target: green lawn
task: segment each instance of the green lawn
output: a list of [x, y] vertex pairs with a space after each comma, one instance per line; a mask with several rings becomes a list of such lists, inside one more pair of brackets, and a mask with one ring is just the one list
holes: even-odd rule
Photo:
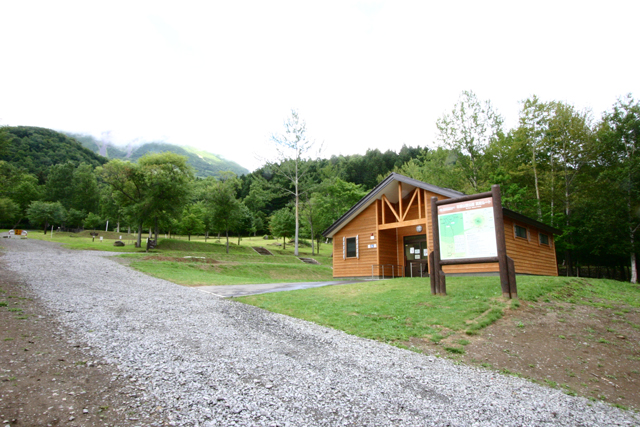
[[199, 261], [185, 262], [165, 261], [150, 259], [132, 261], [131, 266], [136, 269], [147, 274], [187, 286], [222, 285], [253, 284], [289, 282], [320, 281], [331, 280], [332, 274], [331, 269], [325, 266], [307, 265], [296, 259], [292, 260], [286, 258], [283, 263], [275, 262], [267, 262], [263, 257], [254, 260], [226, 261], [220, 264], [211, 264]]
[[[101, 243], [99, 237], [94, 239], [88, 234], [92, 231], [84, 231], [80, 233], [59, 232], [54, 232], [53, 237], [49, 231], [45, 236], [42, 230], [28, 230], [28, 239], [32, 239], [57, 242], [62, 243], [65, 248], [80, 250], [95, 250], [117, 252], [143, 252], [144, 249], [135, 248], [133, 243], [137, 236], [133, 234], [98, 231], [99, 235], [103, 237], [103, 241]], [[113, 246], [114, 240], [119, 240], [121, 235], [126, 247], [117, 247]], [[0, 234], [6, 234], [6, 230], [0, 230]]]
[[[412, 337], [429, 337], [435, 342], [454, 332], [472, 334], [501, 318], [505, 309], [518, 309], [518, 300], [509, 301], [502, 299], [498, 277], [447, 277], [447, 296], [431, 296], [429, 279], [398, 279], [257, 295], [238, 298], [240, 301], [272, 311], [311, 321], [359, 336], [387, 342], [405, 341]], [[630, 284], [608, 280], [551, 277], [517, 276], [519, 298], [526, 301], [549, 299], [594, 305], [611, 305], [620, 304], [640, 306], [640, 289]]]
[[[253, 284], [282, 282], [324, 281], [332, 279], [332, 269], [325, 265], [310, 265], [304, 263], [291, 254], [267, 256], [259, 254], [248, 245], [231, 245], [227, 255], [225, 243], [217, 243], [200, 241], [168, 240], [161, 240], [157, 250], [153, 254], [135, 255], [124, 255], [135, 259], [130, 263], [132, 267], [147, 274], [187, 286]], [[187, 259], [186, 256], [206, 258], [204, 260], [196, 258]]]
[[[322, 265], [313, 265], [305, 264], [293, 255], [293, 244], [284, 251], [276, 246], [270, 246], [275, 240], [265, 240], [260, 237], [242, 239], [241, 244], [237, 246], [237, 238], [230, 239], [229, 254], [226, 253], [225, 239], [209, 238], [206, 243], [202, 237], [193, 236], [189, 241], [185, 235], [174, 239], [159, 238], [159, 246], [148, 253], [143, 249], [134, 248], [135, 234], [131, 234], [99, 231], [99, 235], [103, 237], [103, 243], [96, 239], [92, 242], [90, 231], [75, 233], [63, 232], [45, 235], [40, 231], [30, 231], [28, 238], [59, 242], [66, 248], [82, 250], [94, 250], [130, 252], [122, 257], [130, 258], [132, 267], [147, 274], [187, 286], [253, 284], [282, 282], [324, 281], [332, 279], [330, 251], [320, 256], [312, 256]], [[275, 254], [271, 256], [259, 255], [252, 246], [263, 246]], [[300, 246], [300, 256], [311, 257], [311, 248]], [[114, 247], [113, 242], [120, 239], [121, 235], [126, 247]], [[185, 257], [199, 257], [189, 259]], [[323, 245], [326, 250], [328, 245]]]

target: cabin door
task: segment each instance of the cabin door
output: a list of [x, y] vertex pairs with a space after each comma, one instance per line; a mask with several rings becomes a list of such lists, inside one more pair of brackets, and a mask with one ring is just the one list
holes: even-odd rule
[[426, 237], [425, 235], [419, 235], [417, 236], [408, 236], [404, 237], [404, 250], [405, 272], [405, 277], [424, 277], [428, 275], [428, 253]]

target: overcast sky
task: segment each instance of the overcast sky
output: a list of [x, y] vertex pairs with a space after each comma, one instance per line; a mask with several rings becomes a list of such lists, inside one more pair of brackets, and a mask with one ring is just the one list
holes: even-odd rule
[[511, 128], [517, 121], [520, 102], [535, 93], [543, 100], [567, 101], [580, 109], [590, 108], [596, 118], [627, 92], [640, 96], [637, 18], [640, 14], [640, 1], [314, 1], [221, 1], [125, 2], [7, 1], [0, 2], [0, 86], [0, 125], [28, 125], [96, 135], [117, 142], [163, 140], [207, 150], [252, 169], [261, 166], [255, 156], [266, 148], [271, 134], [280, 132], [292, 107], [307, 121], [309, 136], [325, 145], [323, 155], [364, 153], [369, 148], [398, 150], [403, 144], [431, 146], [435, 143], [436, 119], [451, 109], [463, 90], [473, 90], [481, 100], [490, 100]]

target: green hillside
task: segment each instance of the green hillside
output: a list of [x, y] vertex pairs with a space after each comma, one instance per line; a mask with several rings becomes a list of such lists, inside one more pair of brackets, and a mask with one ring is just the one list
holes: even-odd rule
[[25, 168], [28, 172], [39, 176], [46, 175], [46, 171], [53, 165], [70, 161], [76, 164], [87, 163], [93, 166], [98, 166], [106, 163], [107, 159], [86, 148], [73, 138], [59, 132], [45, 128], [22, 126], [4, 128], [8, 135], [9, 144], [0, 159], [19, 167]]
[[109, 158], [129, 159], [135, 161], [144, 155], [148, 153], [172, 152], [187, 157], [189, 163], [195, 170], [196, 176], [202, 177], [213, 176], [217, 176], [224, 171], [231, 171], [239, 176], [250, 173], [247, 169], [234, 162], [219, 157], [211, 153], [190, 147], [177, 145], [164, 142], [151, 142], [145, 143], [132, 149], [130, 153], [124, 147], [117, 147], [112, 144], [103, 142], [90, 135], [68, 133], [66, 134], [76, 139], [85, 147], [93, 151]]

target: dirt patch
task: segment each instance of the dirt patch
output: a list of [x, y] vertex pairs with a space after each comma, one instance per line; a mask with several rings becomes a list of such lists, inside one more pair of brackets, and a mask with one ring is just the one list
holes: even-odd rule
[[430, 354], [437, 354], [472, 364], [527, 378], [542, 384], [563, 389], [566, 393], [606, 401], [617, 406], [640, 410], [640, 310], [632, 307], [599, 308], [581, 305], [551, 302], [547, 303], [523, 304], [518, 310], [507, 310], [504, 317], [474, 336], [468, 336], [459, 333], [450, 335], [436, 344], [426, 339], [413, 339], [405, 344], [419, 349]]
[[51, 313], [28, 292], [27, 288], [3, 269], [0, 262], [0, 420], [4, 425], [17, 426], [62, 426], [165, 425], [161, 408], [141, 407], [137, 398], [142, 395], [141, 386], [124, 377], [116, 367], [89, 355], [87, 346], [64, 331], [56, 319], [55, 313]]

